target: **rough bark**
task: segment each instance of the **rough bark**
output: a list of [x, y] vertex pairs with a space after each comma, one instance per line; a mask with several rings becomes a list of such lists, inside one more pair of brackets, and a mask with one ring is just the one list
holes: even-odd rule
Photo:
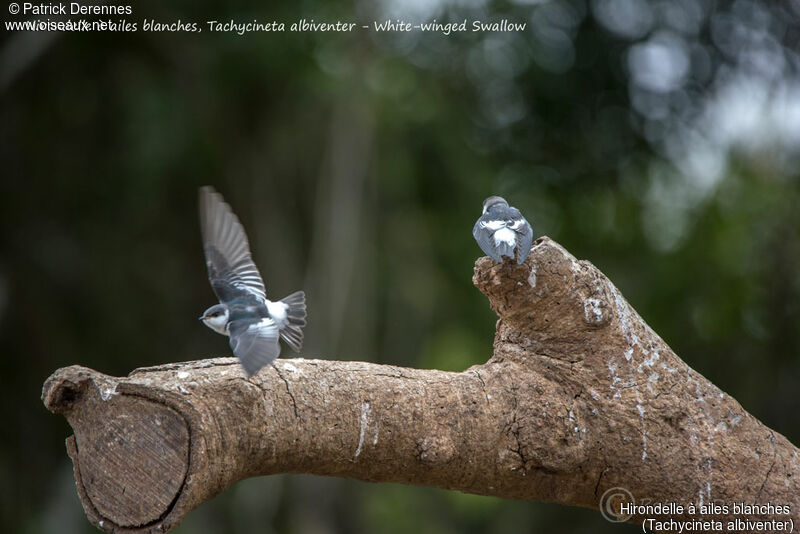
[[[368, 363], [296, 359], [282, 361], [248, 380], [235, 359], [224, 358], [138, 369], [120, 379], [78, 366], [59, 369], [44, 383], [44, 405], [67, 418], [75, 433], [67, 441], [80, 496], [89, 520], [108, 532], [154, 532], [172, 530], [190, 510], [243, 478], [276, 473], [307, 473], [432, 486], [479, 494], [607, 509], [619, 503], [600, 500], [625, 489], [638, 503], [725, 504], [728, 513], [673, 513], [668, 516], [633, 514], [628, 520], [711, 517], [722, 520], [765, 518], [800, 520], [800, 455], [790, 442], [755, 419], [734, 400], [684, 363], [645, 323], [603, 274], [588, 262], [578, 261], [554, 241], [541, 237], [523, 265], [478, 259], [473, 279], [499, 317], [492, 358], [460, 373], [402, 368]], [[732, 503], [789, 505], [790, 514], [734, 513]]]

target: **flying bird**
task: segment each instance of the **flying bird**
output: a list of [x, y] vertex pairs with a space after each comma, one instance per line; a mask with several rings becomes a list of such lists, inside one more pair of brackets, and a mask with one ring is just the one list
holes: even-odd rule
[[223, 335], [229, 336], [229, 342], [234, 354], [239, 360], [248, 376], [252, 376], [264, 367], [272, 363], [280, 354], [279, 336], [295, 351], [299, 353], [303, 342], [303, 328], [306, 324], [306, 308], [304, 291], [298, 291], [276, 302], [267, 299], [263, 280], [251, 257], [248, 241], [242, 225], [222, 196], [208, 185], [199, 190], [199, 209], [202, 238], [210, 283], [220, 303], [207, 309], [200, 318], [206, 326]]
[[473, 227], [473, 236], [482, 250], [495, 261], [502, 262], [504, 256], [512, 259], [516, 258], [519, 265], [529, 256], [533, 239], [533, 231], [529, 223], [516, 208], [509, 206], [506, 200], [498, 196], [491, 196], [483, 202], [482, 214]]

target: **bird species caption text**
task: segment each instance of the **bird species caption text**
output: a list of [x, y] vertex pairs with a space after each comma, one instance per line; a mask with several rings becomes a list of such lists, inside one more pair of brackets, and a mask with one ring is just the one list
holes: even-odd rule
[[605, 491], [600, 500], [600, 511], [609, 522], [630, 522], [641, 523], [642, 532], [647, 533], [672, 532], [676, 533], [695, 532], [720, 532], [724, 533], [757, 532], [777, 532], [792, 533], [794, 529], [791, 507], [785, 504], [759, 504], [740, 502], [729, 503], [705, 502], [701, 498], [698, 503], [690, 503], [686, 504], [657, 502], [637, 503], [630, 491], [624, 488], [616, 487]]
[[[439, 33], [444, 35], [473, 32], [524, 32], [529, 24], [524, 21], [514, 21], [506, 19], [490, 20], [463, 20], [442, 22], [435, 19], [422, 22], [397, 19], [374, 20], [368, 23], [349, 21], [320, 21], [304, 18], [288, 22], [271, 20], [208, 20], [201, 22], [184, 19], [161, 21], [150, 18], [135, 20], [120, 17], [132, 16], [134, 11], [131, 5], [98, 5], [75, 2], [36, 3], [26, 2], [22, 3], [13, 2], [8, 5], [8, 12], [13, 16], [46, 17], [4, 21], [6, 31], [35, 32], [145, 32], [228, 33], [241, 36], [258, 33], [308, 32], [349, 33], [364, 31], [395, 34], [415, 32]], [[76, 16], [93, 18], [68, 18]]]

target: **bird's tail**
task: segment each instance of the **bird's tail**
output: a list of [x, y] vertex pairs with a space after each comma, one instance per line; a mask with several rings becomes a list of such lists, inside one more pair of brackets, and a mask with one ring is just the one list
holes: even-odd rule
[[504, 256], [513, 259], [515, 258], [515, 253], [514, 246], [504, 241], [500, 241], [496, 246], [496, 250], [499, 257], [502, 259]]
[[297, 291], [280, 300], [287, 305], [287, 318], [288, 324], [280, 330], [280, 335], [295, 352], [300, 352], [303, 342], [303, 333], [302, 329], [306, 324], [306, 310], [305, 295], [303, 291]]

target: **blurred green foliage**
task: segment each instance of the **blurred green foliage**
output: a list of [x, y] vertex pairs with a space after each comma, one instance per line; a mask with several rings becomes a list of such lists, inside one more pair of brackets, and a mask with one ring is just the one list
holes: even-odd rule
[[[310, 317], [304, 356], [459, 370], [486, 360], [491, 350], [495, 317], [471, 282], [473, 260], [481, 254], [469, 233], [486, 195], [502, 194], [525, 213], [538, 235], [547, 234], [604, 271], [646, 320], [688, 363], [741, 402], [746, 409], [797, 444], [800, 440], [800, 209], [799, 3], [630, 0], [477, 2], [338, 3], [142, 2], [133, 7], [135, 20], [354, 20], [365, 24], [395, 16], [411, 20], [510, 19], [529, 23], [522, 34], [377, 34], [366, 30], [347, 34], [98, 34], [3, 34], [0, 43], [0, 324], [3, 436], [0, 445], [0, 521], [8, 532], [93, 532], [80, 509], [62, 440], [71, 432], [65, 421], [46, 412], [38, 398], [42, 381], [57, 367], [78, 363], [118, 376], [140, 366], [228, 354], [226, 342], [195, 319], [213, 300], [204, 268], [196, 216], [196, 187], [213, 183], [242, 218], [270, 295], [281, 296], [301, 287], [307, 291]], [[243, 482], [191, 514], [178, 532], [619, 532], [633, 528], [606, 523], [597, 512], [463, 495], [445, 491], [301, 476], [277, 476]]]

